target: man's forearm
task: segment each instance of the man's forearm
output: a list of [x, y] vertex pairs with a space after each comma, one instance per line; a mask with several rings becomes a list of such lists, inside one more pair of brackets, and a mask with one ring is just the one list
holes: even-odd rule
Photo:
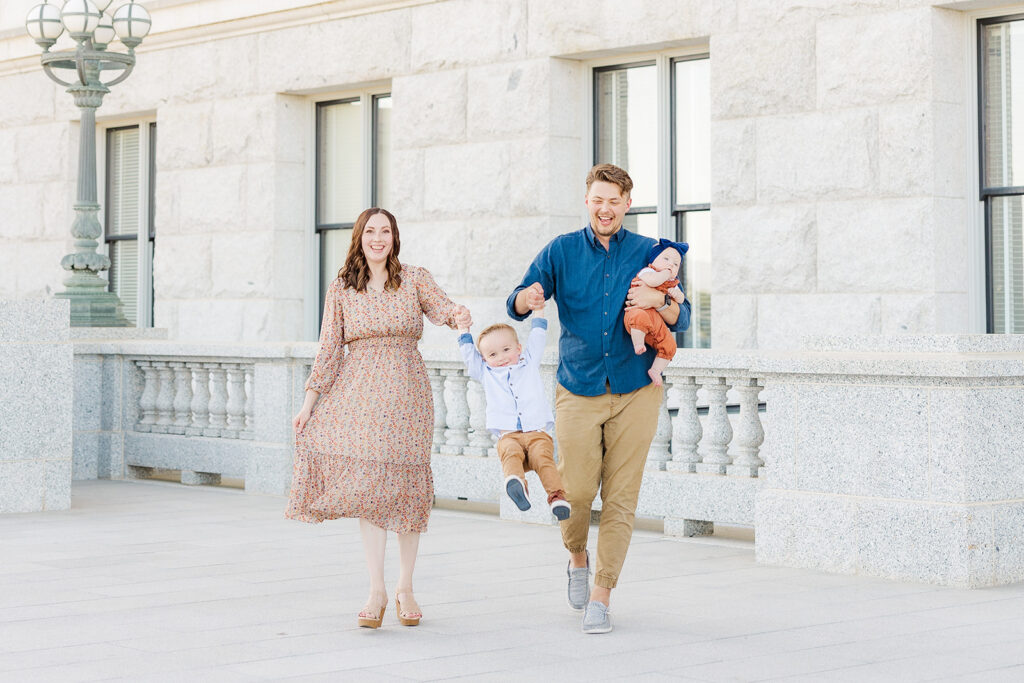
[[673, 300], [669, 303], [668, 307], [660, 311], [660, 314], [668, 326], [674, 325], [678, 320], [680, 312], [680, 305]]

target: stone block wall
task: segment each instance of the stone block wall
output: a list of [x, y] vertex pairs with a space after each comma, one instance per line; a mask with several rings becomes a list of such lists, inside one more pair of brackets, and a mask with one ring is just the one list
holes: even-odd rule
[[65, 510], [70, 509], [72, 470], [72, 417], [73, 395], [72, 346], [68, 343], [70, 312], [67, 300], [26, 300], [22, 301], [0, 301], [0, 444], [0, 513], [8, 513]]
[[[114, 125], [144, 113], [157, 118], [155, 324], [182, 340], [272, 341], [310, 338], [317, 307], [313, 225], [313, 109], [317, 100], [379, 84], [392, 92], [392, 205], [402, 228], [403, 259], [428, 267], [452, 296], [469, 304], [480, 322], [504, 319], [504, 297], [546, 241], [585, 222], [583, 177], [590, 163], [591, 70], [594, 60], [705, 48], [711, 55], [711, 136], [713, 345], [717, 348], [795, 348], [799, 335], [819, 333], [934, 333], [970, 331], [966, 168], [975, 149], [966, 114], [975, 97], [966, 84], [966, 10], [979, 4], [860, 0], [830, 2], [693, 0], [616, 2], [522, 0], [405, 2], [390, 6], [299, 0], [273, 20], [240, 1], [218, 5], [154, 6], [154, 34], [140, 47], [136, 72], [108, 95], [98, 117]], [[17, 93], [0, 112], [0, 203], [9, 219], [0, 225], [0, 249], [14, 265], [0, 272], [0, 296], [40, 296], [59, 288], [59, 259], [67, 249], [76, 156], [76, 112], [68, 96], [44, 77], [29, 39], [0, 33], [0, 93]], [[447, 345], [450, 334], [428, 329], [427, 344]]]

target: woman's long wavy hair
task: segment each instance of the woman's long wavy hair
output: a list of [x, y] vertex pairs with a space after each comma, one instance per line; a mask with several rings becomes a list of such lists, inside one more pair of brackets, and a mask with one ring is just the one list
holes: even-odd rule
[[392, 247], [387, 257], [386, 266], [388, 278], [384, 289], [397, 290], [401, 284], [401, 265], [398, 258], [400, 250], [400, 242], [398, 226], [394, 215], [384, 209], [375, 207], [364, 210], [357, 219], [354, 225], [350, 244], [345, 262], [338, 274], [345, 288], [351, 288], [357, 291], [365, 291], [370, 275], [369, 269], [362, 246], [362, 233], [369, 218], [380, 213], [386, 216], [390, 224], [393, 240]]

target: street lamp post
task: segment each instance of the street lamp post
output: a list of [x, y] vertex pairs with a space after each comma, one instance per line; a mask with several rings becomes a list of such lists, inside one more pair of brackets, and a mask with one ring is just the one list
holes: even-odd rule
[[[110, 268], [110, 258], [96, 251], [102, 231], [98, 218], [96, 146], [95, 141], [95, 113], [109, 87], [127, 79], [135, 64], [134, 50], [148, 33], [151, 21], [148, 12], [133, 0], [119, 7], [112, 15], [106, 12], [113, 0], [67, 0], [61, 9], [45, 0], [31, 9], [26, 20], [27, 32], [43, 50], [41, 61], [44, 71], [55, 82], [67, 88], [81, 112], [77, 198], [73, 207], [76, 215], [71, 229], [75, 251], [62, 257], [61, 266], [71, 274], [63, 281], [66, 289], [54, 296], [70, 300], [71, 326], [130, 326], [121, 309], [121, 303], [116, 294], [107, 291], [107, 283], [98, 273]], [[54, 52], [49, 50], [66, 29], [77, 45], [72, 49]], [[126, 53], [108, 52], [107, 47], [116, 37], [129, 49]], [[67, 81], [58, 76], [55, 69], [75, 72]], [[103, 72], [120, 71], [115, 77], [104, 82], [101, 78]]]

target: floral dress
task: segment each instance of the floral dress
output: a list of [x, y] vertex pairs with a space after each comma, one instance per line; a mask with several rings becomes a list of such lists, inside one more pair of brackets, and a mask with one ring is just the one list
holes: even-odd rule
[[426, 269], [403, 264], [401, 272], [402, 285], [396, 290], [356, 292], [336, 278], [327, 290], [319, 350], [305, 388], [322, 394], [303, 430], [296, 435], [293, 481], [286, 517], [308, 522], [345, 517], [365, 518], [378, 527], [401, 533], [426, 531], [434, 489], [430, 461], [433, 427], [433, 403], [430, 385], [417, 343], [422, 334], [424, 313], [431, 322], [455, 328], [455, 306]]

